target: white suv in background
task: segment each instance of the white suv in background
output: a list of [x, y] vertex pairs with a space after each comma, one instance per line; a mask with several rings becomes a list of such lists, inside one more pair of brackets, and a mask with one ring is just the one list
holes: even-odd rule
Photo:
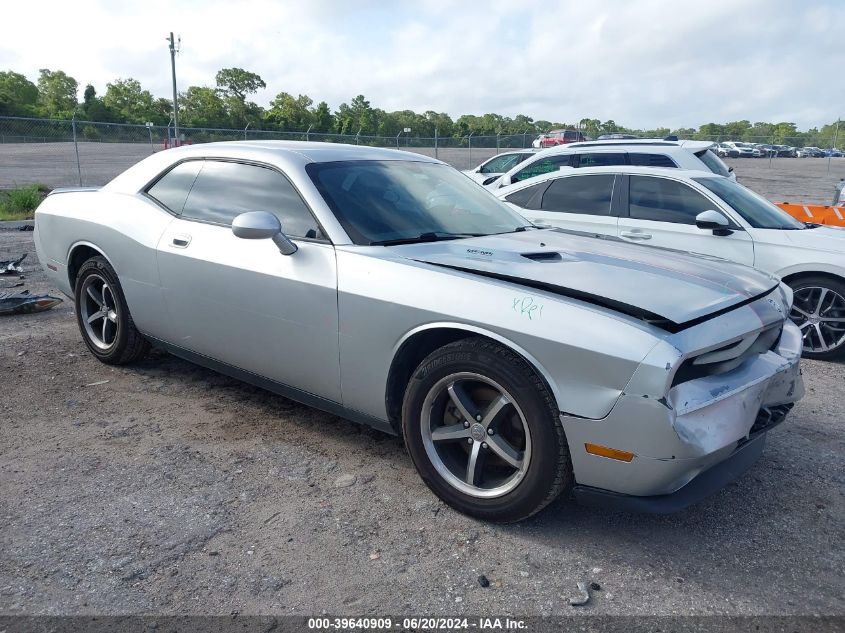
[[735, 173], [713, 151], [717, 144], [706, 141], [673, 141], [648, 139], [634, 140], [583, 141], [544, 150], [512, 168], [494, 181], [485, 185], [494, 190], [541, 175], [559, 171], [589, 167], [612, 166], [636, 166], [704, 170], [735, 180]]
[[779, 277], [794, 290], [794, 304], [790, 317], [802, 330], [804, 355], [811, 358], [828, 359], [845, 356], [845, 229], [802, 223], [754, 192], [731, 180], [703, 171], [618, 165], [559, 171], [535, 177], [495, 191], [496, 195], [534, 222], [637, 243], [714, 256], [749, 265]]
[[498, 179], [498, 177], [505, 173], [538, 152], [538, 149], [518, 149], [520, 150], [505, 151], [496, 155], [470, 170], [466, 170], [461, 172], [480, 184], [488, 184]]

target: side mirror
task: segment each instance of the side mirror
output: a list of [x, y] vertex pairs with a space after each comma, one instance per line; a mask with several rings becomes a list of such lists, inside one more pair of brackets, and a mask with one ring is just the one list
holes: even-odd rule
[[503, 175], [499, 178], [498, 183], [498, 187], [504, 187], [509, 185], [512, 184], [511, 177], [506, 175]]
[[291, 255], [297, 251], [297, 246], [291, 242], [283, 232], [278, 218], [273, 214], [263, 211], [255, 211], [241, 214], [234, 218], [232, 225], [232, 231], [235, 236], [244, 239], [272, 239], [283, 255]]
[[721, 236], [729, 235], [734, 232], [729, 228], [730, 224], [726, 217], [717, 211], [713, 210], [708, 210], [701, 213], [696, 216], [696, 224], [697, 228], [705, 230], [712, 230], [714, 235]]

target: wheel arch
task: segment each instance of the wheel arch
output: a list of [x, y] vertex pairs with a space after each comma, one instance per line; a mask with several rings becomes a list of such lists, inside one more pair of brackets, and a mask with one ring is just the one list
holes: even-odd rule
[[389, 422], [394, 430], [401, 436], [401, 410], [406, 388], [414, 371], [425, 357], [440, 347], [459, 340], [472, 337], [483, 337], [507, 347], [525, 360], [547, 387], [561, 410], [561, 401], [559, 392], [549, 374], [534, 356], [512, 341], [494, 332], [470, 325], [459, 323], [432, 323], [415, 328], [404, 335], [395, 346], [385, 388], [385, 404]]
[[93, 257], [100, 256], [104, 257], [114, 269], [114, 265], [110, 258], [98, 246], [86, 241], [80, 241], [73, 244], [68, 250], [67, 263], [67, 272], [69, 285], [72, 291], [75, 286], [76, 279], [79, 269], [85, 261]]
[[801, 269], [784, 275], [782, 274], [778, 275], [784, 283], [791, 286], [791, 283], [803, 278], [814, 277], [820, 277], [827, 278], [840, 283], [845, 283], [845, 274], [841, 274], [827, 270], [810, 269], [808, 270]]

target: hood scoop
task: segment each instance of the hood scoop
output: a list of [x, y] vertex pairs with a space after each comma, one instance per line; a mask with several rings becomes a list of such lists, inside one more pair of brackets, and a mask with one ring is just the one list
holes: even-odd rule
[[541, 252], [521, 253], [521, 256], [527, 259], [537, 262], [557, 262], [562, 261], [563, 257], [559, 252], [553, 251], [545, 251]]

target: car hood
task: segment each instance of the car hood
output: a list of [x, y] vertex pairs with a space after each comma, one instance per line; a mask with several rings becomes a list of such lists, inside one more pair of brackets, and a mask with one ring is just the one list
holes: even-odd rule
[[[799, 247], [817, 250], [830, 251], [841, 254], [845, 253], [845, 228], [841, 228], [828, 226], [819, 226], [815, 228], [803, 230], [795, 230], [781, 231], [792, 245]], [[845, 264], [845, 255], [843, 255], [843, 264]]]
[[583, 300], [641, 318], [671, 331], [687, 327], [715, 313], [723, 312], [767, 294], [780, 283], [774, 278], [745, 266], [706, 256], [694, 256], [674, 250], [626, 243], [616, 238], [597, 237], [559, 229], [522, 232], [457, 240], [388, 247], [396, 254], [412, 260], [486, 276]]

